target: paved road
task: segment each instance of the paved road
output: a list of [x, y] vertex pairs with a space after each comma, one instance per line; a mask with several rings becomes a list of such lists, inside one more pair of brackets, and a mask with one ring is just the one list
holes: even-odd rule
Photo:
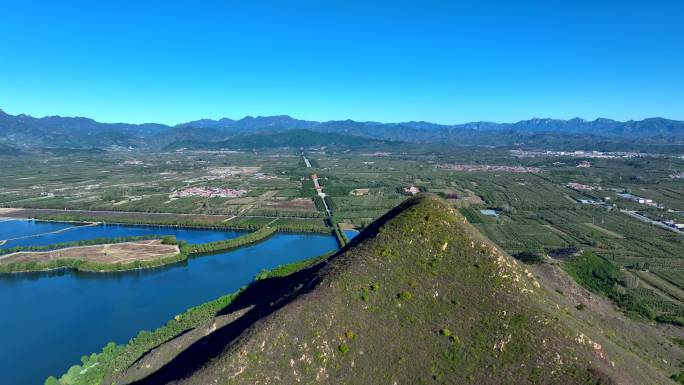
[[653, 220], [636, 212], [636, 211], [622, 209], [620, 211], [632, 217], [647, 223], [650, 223], [657, 226], [670, 231], [681, 234], [684, 234], [684, 232], [675, 228], [668, 226], [663, 223], [659, 221]]
[[308, 159], [302, 151], [302, 156], [307, 168], [311, 168], [312, 167], [309, 160]]
[[331, 211], [328, 206], [325, 199], [326, 194], [322, 192], [322, 187], [319, 185], [317, 175], [313, 174], [312, 173], [311, 178], [314, 184], [314, 188], [317, 193], [317, 194], [321, 199], [323, 203], [328, 217], [331, 217]]

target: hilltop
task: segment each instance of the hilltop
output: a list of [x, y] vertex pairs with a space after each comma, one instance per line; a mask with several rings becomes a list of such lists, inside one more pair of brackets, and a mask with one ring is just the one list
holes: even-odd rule
[[368, 227], [341, 251], [290, 274], [267, 274], [233, 297], [206, 306], [219, 306], [215, 314], [190, 330], [175, 326], [197, 317], [194, 312], [176, 317], [163, 329], [137, 337], [130, 344], [146, 343], [175, 328], [175, 335], [145, 350], [105, 348], [106, 362], [95, 356], [85, 365], [93, 371], [115, 367], [94, 383], [74, 380], [81, 368], [75, 367], [60, 383], [143, 384], [275, 384], [316, 383], [343, 384], [449, 384], [460, 383], [509, 384], [513, 383], [554, 384], [668, 383], [667, 375], [629, 349], [622, 348], [620, 331], [612, 330], [608, 341], [599, 321], [566, 323], [558, 310], [562, 310], [531, 272], [482, 237], [458, 212], [436, 197], [421, 196], [407, 200]]

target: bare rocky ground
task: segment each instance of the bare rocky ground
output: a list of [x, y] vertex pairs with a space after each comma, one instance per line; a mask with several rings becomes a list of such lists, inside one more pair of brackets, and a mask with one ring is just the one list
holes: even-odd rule
[[546, 304], [554, 309], [560, 321], [584, 335], [578, 336], [577, 340], [591, 346], [595, 353], [615, 368], [629, 366], [629, 370], [617, 370], [616, 375], [619, 384], [647, 384], [658, 383], [673, 384], [663, 376], [678, 373], [684, 360], [684, 350], [673, 341], [673, 337], [684, 338], [684, 329], [676, 326], [632, 319], [626, 316], [608, 299], [590, 292], [575, 282], [561, 267], [561, 262], [549, 259], [547, 263], [530, 267], [530, 271], [536, 276], [546, 292], [543, 297]]

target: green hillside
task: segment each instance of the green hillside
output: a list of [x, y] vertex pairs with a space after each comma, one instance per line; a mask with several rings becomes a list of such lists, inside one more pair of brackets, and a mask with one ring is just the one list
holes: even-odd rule
[[655, 368], [658, 364], [640, 354], [636, 345], [629, 348], [619, 327], [605, 332], [600, 318], [569, 317], [569, 311], [531, 272], [487, 241], [458, 212], [436, 197], [424, 196], [409, 199], [370, 226], [337, 254], [279, 270], [277, 274], [265, 274], [237, 295], [191, 311], [151, 334], [142, 334], [125, 347], [108, 347], [101, 356], [93, 356], [60, 380], [61, 384], [312, 384], [614, 384], [669, 383], [667, 371]]
[[[514, 262], [487, 243], [474, 238], [461, 216], [433, 197], [409, 200], [377, 222], [346, 250], [323, 263], [282, 280], [274, 291], [253, 286], [252, 300], [239, 298], [224, 313], [246, 311], [241, 317], [194, 343], [183, 353], [137, 384], [154, 384], [171, 382], [184, 378], [189, 384], [224, 383], [321, 383], [350, 384], [402, 383], [413, 384], [473, 382], [486, 383], [596, 383], [598, 377], [591, 370], [597, 363], [554, 322], [553, 318], [539, 311], [534, 300], [535, 285]], [[250, 297], [250, 289], [241, 296]]]

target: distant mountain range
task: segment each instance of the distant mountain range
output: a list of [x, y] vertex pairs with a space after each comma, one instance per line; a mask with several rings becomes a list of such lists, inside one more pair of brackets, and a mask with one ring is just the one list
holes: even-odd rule
[[[656, 144], [661, 145], [684, 144], [684, 121], [655, 118], [623, 122], [602, 118], [590, 121], [577, 118], [568, 120], [535, 118], [514, 123], [475, 122], [452, 125], [444, 125], [420, 121], [396, 123], [364, 122], [349, 120], [319, 122], [296, 119], [286, 115], [259, 117], [248, 116], [238, 120], [225, 118], [217, 120], [203, 119], [172, 126], [152, 123], [141, 124], [101, 123], [88, 118], [51, 116], [38, 118], [27, 115], [9, 115], [0, 110], [0, 143], [6, 153], [12, 148], [97, 148], [104, 149], [127, 148], [171, 149], [186, 148], [250, 148], [316, 146], [331, 144], [351, 146], [369, 144], [355, 137], [371, 138], [381, 141], [391, 141], [464, 145], [519, 146], [559, 146], [602, 147], [616, 145]], [[302, 134], [302, 129], [320, 134], [313, 136]], [[272, 133], [282, 133], [274, 139], [264, 135]], [[336, 134], [334, 137], [321, 134]]]
[[[575, 134], [588, 134], [612, 137], [646, 137], [669, 136], [684, 137], [684, 121], [679, 121], [660, 118], [650, 118], [638, 121], [631, 121], [623, 122], [602, 118], [591, 121], [576, 118], [567, 120], [544, 118], [534, 118], [513, 123], [474, 122], [451, 125], [444, 125], [421, 121], [414, 121], [398, 123], [383, 123], [370, 121], [360, 122], [350, 120], [321, 122], [301, 120], [285, 115], [256, 118], [249, 116], [239, 120], [224, 119], [216, 120], [205, 119], [176, 125], [179, 127], [188, 127], [230, 130], [237, 132], [280, 129], [305, 129], [342, 132], [365, 136], [370, 135], [382, 135], [383, 140], [391, 136], [397, 136], [405, 140], [406, 131], [424, 131], [441, 133], [468, 130], [479, 131], [506, 130], [532, 133], [551, 132]], [[373, 128], [375, 132], [369, 133], [368, 128]]]

